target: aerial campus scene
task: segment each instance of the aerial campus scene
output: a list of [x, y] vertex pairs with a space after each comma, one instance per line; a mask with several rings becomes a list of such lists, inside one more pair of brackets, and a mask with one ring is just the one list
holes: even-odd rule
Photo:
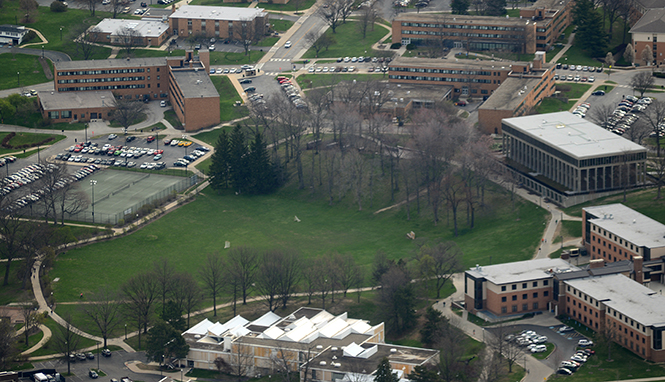
[[665, 381], [665, 196], [660, 193], [665, 180], [665, 69], [665, 0], [0, 0], [0, 270], [0, 381], [79, 382], [100, 379], [113, 382], [230, 381], [338, 382], [571, 381]]

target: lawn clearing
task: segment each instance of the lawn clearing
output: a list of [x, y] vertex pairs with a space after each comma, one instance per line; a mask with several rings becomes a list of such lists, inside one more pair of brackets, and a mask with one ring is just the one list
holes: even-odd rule
[[274, 31], [281, 32], [285, 32], [287, 31], [293, 26], [294, 22], [289, 20], [279, 19], [270, 19], [271, 26]]
[[233, 128], [230, 126], [226, 126], [219, 128], [205, 132], [200, 133], [192, 136], [192, 137], [200, 140], [214, 147], [219, 137], [223, 130], [226, 130], [227, 134], [230, 134]]
[[603, 64], [599, 61], [589, 57], [582, 49], [577, 46], [573, 45], [565, 52], [557, 62], [562, 63], [566, 63], [570, 65], [593, 66], [597, 67]]
[[582, 238], [582, 221], [567, 221], [565, 220], [560, 223], [562, 223], [561, 234], [566, 238]]
[[[30, 145], [45, 141], [49, 138], [54, 138], [52, 140], [42, 147], [53, 144], [67, 137], [63, 135], [49, 134], [25, 133], [20, 132], [16, 134], [8, 143], [16, 148], [0, 148], [0, 155], [17, 152], [23, 150], [18, 146], [26, 145]], [[0, 133], [0, 141], [4, 139], [9, 133]]]
[[380, 80], [384, 79], [384, 74], [363, 74], [359, 73], [355, 74], [346, 74], [335, 73], [333, 74], [303, 74], [297, 77], [296, 79], [299, 85], [303, 89], [309, 89], [324, 86], [332, 86], [343, 81], [352, 81], [354, 80], [359, 81]]
[[264, 52], [259, 51], [251, 50], [249, 55], [245, 55], [244, 53], [224, 52], [214, 51], [210, 52], [210, 65], [235, 65], [252, 64], [260, 60], [267, 51], [267, 48]]
[[[266, 3], [259, 3], [258, 7], [268, 10], [276, 11], [291, 12], [296, 11], [296, 8], [293, 3], [282, 4]], [[317, 0], [306, 0], [298, 6], [297, 11], [301, 12], [308, 9], [312, 7]]]
[[[58, 354], [58, 348], [56, 344], [55, 334], [63, 328], [52, 319], [49, 317], [45, 319], [44, 324], [46, 326], [50, 329], [53, 334], [53, 336], [45, 343], [43, 347], [30, 354], [30, 356], [35, 356], [33, 357]], [[93, 340], [79, 336], [74, 334], [74, 335], [78, 340], [78, 345], [75, 350], [83, 349], [89, 347], [93, 346], [97, 344], [97, 342]]]
[[182, 125], [175, 112], [176, 111], [170, 110], [168, 110], [164, 112], [164, 119], [170, 123], [174, 128], [178, 129], [182, 129]]
[[230, 79], [226, 76], [210, 76], [211, 80], [220, 95], [220, 120], [224, 122], [233, 120], [247, 116], [249, 113], [247, 106], [235, 106], [236, 101], [242, 101], [242, 99], [232, 84]]
[[333, 34], [330, 28], [325, 33], [333, 37], [336, 41], [328, 50], [321, 51], [317, 57], [313, 49], [309, 49], [301, 58], [324, 58], [351, 56], [363, 56], [372, 55], [372, 45], [379, 40], [389, 32], [386, 28], [376, 25], [373, 31], [369, 29], [365, 38], [362, 38], [362, 34], [358, 30], [359, 23], [347, 20], [347, 23], [341, 25], [336, 29], [336, 33]]
[[592, 85], [588, 84], [576, 83], [561, 83], [556, 85], [556, 90], [561, 91], [563, 97], [570, 99], [579, 99], [587, 90], [591, 88]]
[[576, 101], [569, 101], [568, 103], [564, 103], [558, 99], [554, 98], [544, 98], [540, 104], [536, 108], [538, 114], [542, 114], [551, 113], [569, 110], [575, 105]]
[[5, 53], [0, 55], [0, 62], [3, 62], [0, 66], [0, 90], [22, 87], [28, 87], [35, 84], [49, 82], [45, 75], [39, 60], [39, 56]]

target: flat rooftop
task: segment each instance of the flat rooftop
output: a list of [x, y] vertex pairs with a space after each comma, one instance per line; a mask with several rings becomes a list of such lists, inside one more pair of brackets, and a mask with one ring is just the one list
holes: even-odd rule
[[[72, 61], [62, 61], [55, 63], [55, 71], [68, 70], [83, 70], [106, 69], [128, 68], [135, 67], [143, 67], [166, 66], [167, 62], [167, 57], [149, 57], [145, 58], [117, 59], [88, 60]], [[173, 59], [175, 57], [168, 57], [169, 59]]]
[[638, 212], [622, 204], [618, 203], [608, 205], [588, 207], [582, 209], [598, 218], [588, 219], [592, 223], [601, 228], [619, 236], [633, 244], [650, 248], [662, 247], [665, 246], [665, 225]]
[[125, 29], [137, 31], [142, 37], [159, 37], [168, 30], [169, 25], [159, 21], [141, 20], [115, 19], [105, 18], [94, 27], [100, 29], [102, 33], [109, 33], [113, 35], [118, 35]]
[[486, 266], [476, 266], [465, 272], [477, 278], [484, 278], [497, 285], [547, 278], [551, 278], [554, 273], [564, 272], [579, 271], [580, 269], [559, 258], [555, 259], [541, 259], [531, 260]]
[[409, 12], [407, 13], [401, 13], [394, 18], [393, 21], [426, 22], [435, 22], [451, 24], [488, 25], [505, 26], [503, 25], [518, 26], [525, 25], [532, 22], [530, 19], [521, 19], [516, 17], [512, 18], [488, 16], [462, 15], [457, 15], [441, 13], [417, 13]]
[[542, 9], [540, 8], [560, 10], [565, 8], [567, 4], [570, 0], [539, 0], [533, 3], [526, 7], [520, 9]]
[[558, 112], [556, 113], [542, 114], [502, 119], [503, 124], [513, 128], [526, 135], [574, 158], [579, 160], [628, 153], [646, 153], [646, 148], [621, 137], [569, 112]]
[[264, 9], [260, 8], [226, 7], [209, 6], [187, 5], [183, 5], [174, 12], [170, 17], [175, 18], [214, 20], [226, 20], [231, 21], [252, 20], [257, 17], [268, 16]]
[[198, 70], [191, 69], [189, 70], [175, 70], [171, 72], [183, 94], [184, 98], [199, 98], [218, 97], [219, 95], [214, 85], [210, 79], [206, 67]]
[[[480, 109], [501, 110], [515, 110], [533, 89], [542, 81], [542, 78], [527, 78], [507, 77], [504, 81], [481, 106]], [[526, 88], [526, 91], [521, 91]]]
[[71, 92], [54, 92], [46, 91], [38, 93], [39, 100], [43, 109], [46, 111], [52, 110], [73, 109], [108, 107], [115, 105], [115, 99], [112, 91], [93, 91]]
[[478, 69], [512, 71], [512, 64], [530, 65], [526, 62], [513, 62], [509, 64], [504, 63], [506, 62], [475, 60], [457, 59], [454, 60], [450, 59], [442, 60], [444, 59], [420, 58], [398, 57], [389, 64], [389, 70], [395, 67], [403, 66], [410, 67], [417, 67], [441, 69], [445, 68], [462, 69], [472, 68]]
[[[367, 374], [373, 373], [381, 359], [388, 358], [390, 362], [400, 364], [420, 365], [428, 361], [429, 359], [438, 355], [439, 351], [430, 349], [410, 347], [388, 344], [365, 343], [361, 345], [351, 345], [352, 348], [364, 351], [372, 348], [372, 351], [370, 356], [366, 358], [360, 354], [357, 357], [346, 355], [343, 347], [329, 348], [324, 351], [313, 359], [310, 367], [321, 370], [342, 371], [350, 371], [356, 373]], [[361, 373], [361, 369], [366, 372]], [[325, 365], [321, 364], [325, 361]]]
[[665, 326], [665, 297], [650, 289], [621, 274], [609, 275], [570, 280], [564, 282], [593, 298], [602, 302], [607, 306], [621, 313], [646, 326]]

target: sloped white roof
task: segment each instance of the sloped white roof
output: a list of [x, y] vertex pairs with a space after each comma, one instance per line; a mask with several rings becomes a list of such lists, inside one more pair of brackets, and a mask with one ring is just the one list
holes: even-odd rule
[[364, 349], [364, 348], [354, 342], [352, 342], [352, 343], [343, 348], [343, 355], [345, 356], [352, 357], [356, 357], [365, 350]]
[[325, 337], [330, 338], [335, 336], [339, 332], [347, 327], [348, 325], [346, 321], [340, 318], [335, 318], [320, 329], [320, 334]]
[[209, 335], [220, 337], [227, 329], [226, 327], [218, 322], [208, 328], [207, 333]]
[[216, 340], [211, 337], [206, 336], [197, 341], [197, 342], [201, 343], [214, 344], [219, 344], [219, 341]]
[[276, 339], [280, 337], [284, 334], [283, 330], [275, 326], [272, 326], [259, 335], [258, 338], [263, 338]]
[[299, 324], [298, 326], [285, 333], [281, 338], [297, 342], [300, 341], [314, 331], [315, 329], [314, 325], [307, 319], [303, 320], [296, 320]]
[[317, 324], [329, 321], [335, 317], [335, 316], [324, 310], [314, 316], [310, 319], [312, 323]]
[[244, 336], [252, 332], [244, 326], [239, 326], [229, 330], [230, 333], [234, 336], [239, 337]]
[[352, 331], [355, 333], [363, 334], [372, 329], [372, 326], [365, 322], [360, 320], [359, 320], [354, 323], [351, 326]]
[[206, 318], [202, 321], [197, 324], [186, 331], [184, 332], [185, 334], [204, 335], [207, 333], [209, 327], [213, 325], [213, 323]]
[[281, 319], [282, 318], [274, 313], [275, 312], [270, 311], [265, 314], [259, 318], [255, 320], [250, 323], [251, 325], [264, 326], [270, 326]]

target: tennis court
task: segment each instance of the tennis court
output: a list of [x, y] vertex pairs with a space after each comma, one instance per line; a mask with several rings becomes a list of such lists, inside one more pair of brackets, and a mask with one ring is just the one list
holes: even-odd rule
[[[106, 169], [96, 172], [80, 181], [81, 188], [88, 196], [91, 202], [87, 208], [79, 213], [67, 218], [74, 220], [93, 222], [93, 201], [94, 203], [94, 223], [115, 224], [126, 215], [136, 213], [144, 205], [166, 197], [175, 192], [179, 192], [196, 183], [196, 177], [184, 177], [161, 175], [157, 173], [148, 173], [112, 170], [113, 169]], [[92, 181], [96, 181], [93, 187]]]

